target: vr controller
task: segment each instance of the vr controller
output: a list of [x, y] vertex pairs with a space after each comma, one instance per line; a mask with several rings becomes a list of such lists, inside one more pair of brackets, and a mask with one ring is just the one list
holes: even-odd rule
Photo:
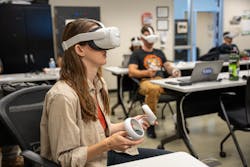
[[137, 140], [143, 137], [144, 135], [144, 131], [142, 125], [140, 121], [134, 118], [127, 118], [125, 121], [125, 130], [126, 130], [128, 134], [128, 138], [132, 140]]
[[[142, 125], [143, 121], [142, 119], [138, 120], [134, 118], [127, 118], [125, 121], [125, 130], [126, 130], [128, 134], [128, 138], [130, 138], [132, 140], [137, 140], [143, 137], [144, 135], [144, 131]], [[149, 125], [154, 125], [155, 122], [157, 118], [147, 104], [142, 105], [142, 107], [143, 110], [147, 116], [147, 121], [151, 124]]]
[[153, 112], [152, 111], [147, 104], [143, 104], [142, 107], [143, 110], [147, 116], [147, 119], [150, 124], [150, 125], [154, 125], [157, 118]]

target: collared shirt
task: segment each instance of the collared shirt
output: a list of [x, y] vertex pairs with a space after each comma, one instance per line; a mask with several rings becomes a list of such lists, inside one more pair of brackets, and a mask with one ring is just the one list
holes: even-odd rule
[[[90, 161], [87, 162], [87, 146], [95, 144], [106, 138], [110, 133], [110, 120], [108, 116], [104, 111], [103, 102], [101, 96], [100, 91], [102, 87], [101, 81], [96, 78], [95, 81], [95, 86], [88, 80], [90, 94], [94, 97], [96, 91], [96, 97], [101, 110], [105, 118], [107, 125], [107, 130], [105, 133], [99, 120], [95, 121], [84, 122], [82, 119], [80, 103], [78, 96], [75, 92], [68, 84], [63, 81], [58, 81], [51, 89], [47, 94], [45, 100], [43, 113], [40, 126], [41, 132], [41, 155], [46, 158], [50, 159], [58, 163], [64, 167], [91, 167], [89, 166], [101, 167], [106, 166], [107, 160], [107, 153], [103, 153]], [[107, 89], [105, 84], [106, 91]]]

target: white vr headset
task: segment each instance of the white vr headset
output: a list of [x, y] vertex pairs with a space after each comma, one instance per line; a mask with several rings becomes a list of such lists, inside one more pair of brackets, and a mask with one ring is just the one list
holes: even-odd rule
[[235, 34], [230, 32], [226, 34], [222, 37], [227, 38], [232, 38], [230, 39], [237, 37], [238, 34]]
[[145, 39], [148, 43], [153, 43], [157, 42], [158, 38], [158, 35], [155, 35], [153, 31], [150, 27], [148, 27], [149, 35], [146, 36], [142, 34], [141, 33], [141, 37]]
[[133, 46], [141, 46], [142, 44], [140, 40], [139, 41], [138, 37], [134, 37], [134, 41], [133, 39], [131, 43], [132, 45]]
[[120, 46], [120, 33], [118, 28], [116, 27], [104, 27], [104, 25], [102, 23], [95, 20], [89, 19], [86, 20], [92, 21], [96, 23], [101, 27], [94, 31], [93, 32], [81, 33], [72, 37], [67, 40], [62, 42], [62, 46], [64, 51], [65, 51], [72, 46], [80, 42], [82, 42], [87, 41], [88, 45], [92, 48], [96, 50], [106, 50], [115, 48]]

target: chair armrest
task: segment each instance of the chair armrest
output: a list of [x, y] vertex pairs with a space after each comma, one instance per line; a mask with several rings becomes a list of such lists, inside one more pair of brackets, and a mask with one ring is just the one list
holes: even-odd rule
[[29, 150], [26, 150], [21, 153], [24, 158], [33, 163], [41, 165], [44, 167], [59, 167], [59, 165], [54, 162], [42, 157], [38, 154], [34, 152]]
[[133, 78], [131, 78], [138, 86], [140, 83], [139, 79], [131, 77]]
[[238, 95], [234, 92], [222, 92], [221, 94], [220, 92], [220, 97], [219, 98], [220, 102], [224, 103], [223, 102], [223, 101], [228, 100], [235, 98], [235, 96], [236, 96]]
[[235, 92], [224, 92], [220, 94], [219, 100], [221, 108], [228, 112], [230, 111], [237, 110], [239, 108], [243, 108], [241, 107], [245, 105], [244, 102], [246, 102], [242, 99], [241, 95]]
[[234, 92], [225, 92], [221, 93], [221, 96], [233, 96], [238, 95]]

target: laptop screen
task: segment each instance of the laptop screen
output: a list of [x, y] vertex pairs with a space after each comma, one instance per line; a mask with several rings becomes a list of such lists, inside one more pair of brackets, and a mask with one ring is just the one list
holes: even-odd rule
[[221, 71], [223, 65], [223, 61], [201, 61], [203, 62], [198, 62], [196, 63], [191, 76], [190, 81], [193, 82], [211, 81], [216, 81], [219, 74]]

